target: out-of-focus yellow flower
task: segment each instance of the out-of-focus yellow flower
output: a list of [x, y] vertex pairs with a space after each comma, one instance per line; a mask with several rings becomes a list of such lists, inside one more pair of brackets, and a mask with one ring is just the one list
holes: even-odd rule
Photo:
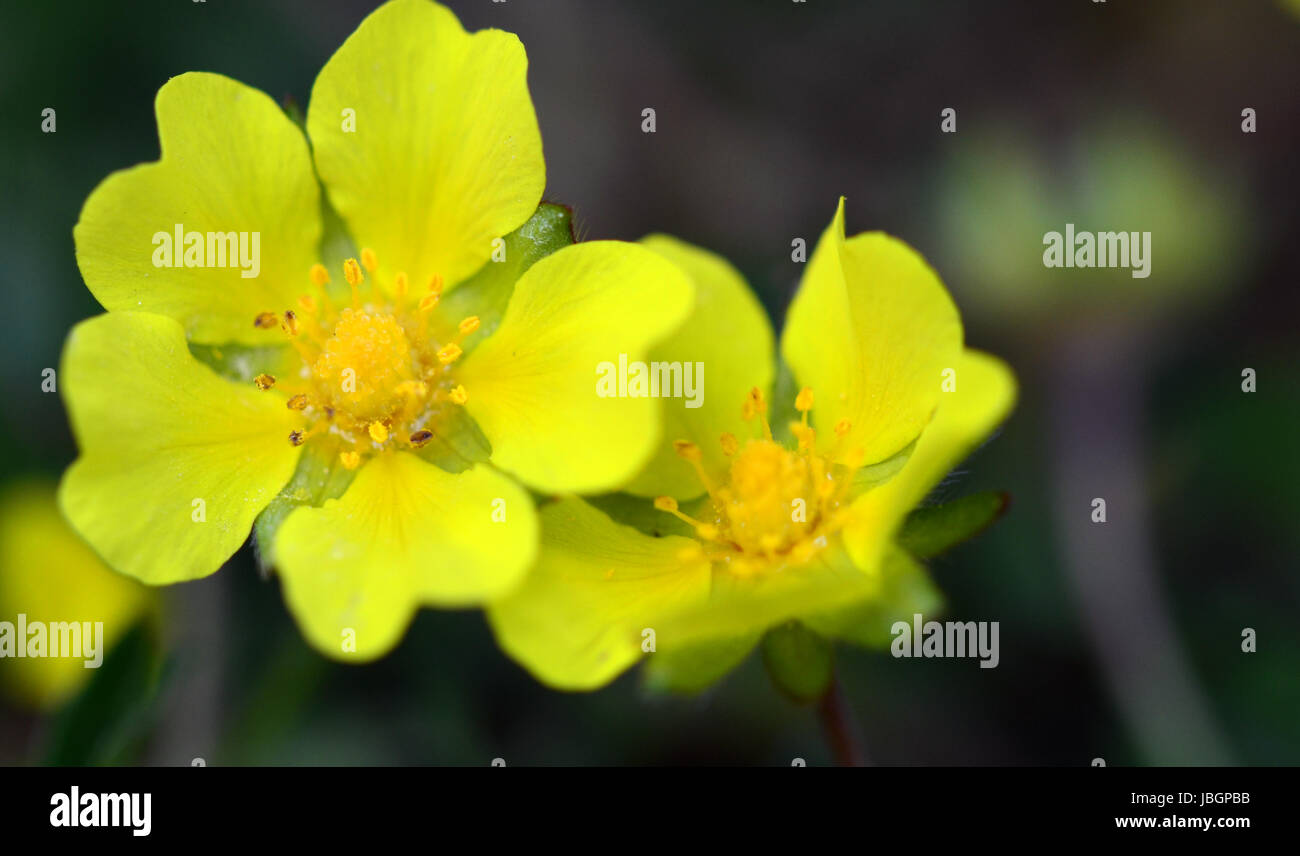
[[762, 310], [735, 269], [713, 254], [668, 237], [652, 237], [645, 242], [687, 272], [696, 288], [698, 310], [681, 329], [655, 350], [656, 359], [704, 362], [709, 384], [698, 409], [669, 398], [668, 441], [658, 458], [630, 488], [685, 525], [682, 534], [653, 537], [572, 496], [541, 508], [543, 539], [538, 565], [519, 590], [489, 607], [490, 622], [502, 647], [543, 682], [561, 689], [588, 689], [604, 685], [653, 649], [655, 659], [697, 657], [719, 676], [751, 650], [765, 631], [795, 619], [823, 635], [857, 642], [877, 629], [868, 616], [888, 595], [924, 573], [893, 538], [907, 515], [943, 477], [999, 424], [1015, 403], [1015, 377], [1002, 360], [964, 347], [960, 317], [938, 276], [911, 247], [881, 232], [845, 237], [843, 199], [812, 257], [788, 314], [780, 350], [795, 379], [790, 423], [772, 425], [773, 337]]
[[[29, 639], [16, 638], [20, 614], [26, 626], [43, 625], [43, 630], [56, 623], [102, 623], [101, 658], [140, 619], [157, 608], [156, 593], [133, 580], [109, 570], [58, 514], [54, 485], [26, 481], [8, 488], [0, 496], [0, 622], [9, 622], [15, 645], [27, 646]], [[77, 692], [94, 674], [94, 668], [86, 668], [86, 657], [18, 657], [6, 649], [0, 661], [0, 690], [20, 704], [40, 709], [53, 709]], [[49, 638], [43, 640], [42, 647], [48, 654]]]

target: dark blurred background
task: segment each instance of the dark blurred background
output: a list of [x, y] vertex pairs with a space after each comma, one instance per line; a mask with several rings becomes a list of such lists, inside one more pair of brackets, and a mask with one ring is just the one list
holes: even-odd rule
[[[1083, 0], [1004, 2], [450, 0], [466, 27], [510, 29], [524, 41], [548, 164], [548, 199], [574, 207], [582, 237], [634, 239], [661, 230], [725, 254], [746, 273], [778, 324], [803, 268], [790, 257], [794, 237], [813, 243], [846, 195], [849, 233], [882, 228], [907, 240], [934, 264], [962, 307], [969, 344], [1005, 356], [1021, 379], [1021, 402], [1004, 430], [940, 489], [943, 496], [1006, 488], [1014, 504], [994, 529], [931, 564], [954, 618], [1000, 622], [1001, 665], [984, 671], [968, 660], [907, 660], [855, 649], [838, 650], [840, 680], [876, 764], [1300, 764], [1300, 494], [1297, 260], [1300, 12], [1282, 2]], [[213, 578], [164, 591], [165, 660], [155, 697], [129, 708], [114, 737], [80, 753], [57, 747], [70, 728], [98, 728], [109, 714], [0, 707], [0, 763], [64, 759], [172, 764], [489, 764], [781, 764], [830, 762], [813, 713], [776, 695], [756, 657], [702, 698], [650, 697], [632, 673], [598, 694], [560, 694], [541, 687], [497, 650], [480, 614], [422, 611], [398, 651], [368, 668], [333, 665], [306, 648], [283, 605], [278, 583], [260, 581], [248, 547]], [[191, 69], [220, 72], [305, 107], [316, 71], [376, 3], [307, 0], [104, 2], [5, 3], [0, 54], [0, 273], [6, 310], [0, 314], [0, 480], [55, 479], [76, 454], [59, 396], [40, 392], [41, 368], [55, 366], [68, 326], [99, 311], [76, 268], [71, 230], [86, 195], [110, 171], [158, 157], [153, 95], [169, 77]], [[1070, 222], [1082, 230], [1152, 230], [1152, 275], [1043, 268], [1041, 236]], [[1108, 499], [1108, 523], [1090, 522], [1092, 498]], [[41, 133], [42, 108], [57, 108], [57, 133]], [[657, 110], [657, 133], [641, 133], [642, 108]], [[956, 133], [940, 132], [940, 110], [956, 109]], [[1242, 392], [1242, 369], [1256, 369], [1258, 391]], [[1242, 630], [1256, 630], [1258, 651], [1242, 653]], [[1242, 109], [1256, 110], [1257, 132], [1242, 132]]]

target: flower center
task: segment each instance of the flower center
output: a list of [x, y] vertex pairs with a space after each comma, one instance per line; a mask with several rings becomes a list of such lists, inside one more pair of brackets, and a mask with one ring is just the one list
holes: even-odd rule
[[[429, 333], [429, 316], [441, 297], [441, 277], [433, 276], [426, 295], [417, 301], [408, 295], [406, 274], [396, 273], [389, 290], [391, 298], [382, 295], [372, 277], [369, 299], [363, 298], [361, 286], [366, 279], [357, 260], [347, 259], [343, 271], [352, 293], [351, 305], [338, 312], [325, 289], [330, 280], [326, 269], [317, 263], [309, 275], [319, 294], [300, 297], [298, 311], [286, 309], [282, 318], [271, 311], [259, 314], [253, 323], [261, 329], [281, 328], [303, 360], [298, 375], [281, 385], [290, 394], [286, 406], [303, 414], [305, 426], [290, 433], [289, 442], [297, 446], [315, 437], [327, 438], [337, 446], [341, 462], [350, 469], [359, 466], [364, 457], [392, 447], [420, 448], [434, 437], [432, 429], [451, 407], [465, 404], [468, 392], [454, 380], [453, 365], [461, 355], [464, 339], [479, 328], [479, 319], [473, 315], [459, 322], [457, 335], [443, 344]], [[372, 276], [377, 266], [374, 253], [363, 249], [361, 262]], [[275, 377], [262, 373], [254, 382], [265, 391], [277, 385]]]
[[[852, 479], [862, 462], [860, 449], [840, 457], [839, 442], [823, 455], [815, 451], [815, 432], [807, 423], [813, 400], [812, 390], [805, 388], [796, 399], [796, 409], [802, 413], [802, 420], [789, 426], [797, 441], [797, 449], [789, 450], [774, 440], [766, 416], [766, 403], [757, 387], [750, 392], [741, 413], [747, 421], [759, 418], [763, 434], [741, 445], [733, 434], [722, 434], [721, 443], [724, 453], [732, 459], [725, 484], [715, 485], [703, 467], [699, 446], [684, 440], [674, 444], [679, 455], [694, 466], [710, 497], [699, 519], [683, 513], [673, 497], [659, 496], [654, 506], [691, 524], [700, 544], [691, 550], [693, 559], [702, 552], [710, 561], [742, 576], [765, 568], [804, 564], [828, 544], [828, 537], [842, 527]], [[846, 419], [834, 427], [842, 443], [851, 428]]]

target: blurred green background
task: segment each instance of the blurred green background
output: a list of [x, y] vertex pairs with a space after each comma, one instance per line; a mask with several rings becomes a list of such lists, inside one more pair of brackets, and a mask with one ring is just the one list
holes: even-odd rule
[[[954, 618], [1000, 622], [1001, 665], [981, 671], [972, 660], [909, 660], [840, 648], [839, 677], [875, 764], [1300, 764], [1300, 374], [1297, 143], [1300, 139], [1300, 19], [1276, 2], [963, 2], [450, 0], [466, 27], [514, 30], [525, 44], [548, 165], [547, 199], [574, 206], [581, 237], [630, 239], [663, 230], [726, 255], [745, 272], [778, 323], [802, 271], [789, 257], [794, 237], [813, 243], [845, 194], [849, 233], [881, 228], [908, 240], [936, 266], [964, 313], [969, 344], [1007, 357], [1022, 381], [1021, 402], [1005, 429], [940, 488], [940, 497], [1004, 488], [1014, 496], [1009, 514], [989, 532], [931, 564]], [[161, 618], [122, 641], [92, 687], [51, 713], [0, 700], [0, 763], [64, 761], [175, 764], [423, 764], [781, 764], [831, 761], [813, 714], [772, 691], [756, 657], [706, 695], [688, 700], [647, 695], [634, 672], [598, 694], [561, 694], [544, 689], [498, 651], [480, 614], [422, 611], [397, 652], [368, 668], [333, 665], [309, 650], [246, 547], [215, 577], [162, 591]], [[41, 392], [41, 369], [55, 366], [68, 327], [99, 310], [76, 269], [71, 230], [86, 195], [110, 171], [158, 157], [152, 98], [163, 81], [188, 69], [220, 72], [304, 106], [317, 70], [375, 3], [302, 0], [83, 2], [6, 3], [0, 57], [0, 283], [1, 482], [54, 481], [76, 453], [59, 396]], [[1043, 268], [1041, 236], [1070, 222], [1080, 229], [1152, 231], [1152, 275]], [[1092, 497], [1108, 499], [1108, 524], [1090, 523]], [[957, 110], [957, 133], [940, 133], [940, 110]], [[641, 133], [642, 108], [656, 108], [657, 133]], [[57, 109], [57, 133], [41, 133], [43, 108]], [[1242, 109], [1257, 111], [1257, 133], [1242, 133]], [[1245, 367], [1257, 370], [1258, 392], [1241, 391]], [[1240, 650], [1245, 627], [1258, 633], [1257, 653]]]

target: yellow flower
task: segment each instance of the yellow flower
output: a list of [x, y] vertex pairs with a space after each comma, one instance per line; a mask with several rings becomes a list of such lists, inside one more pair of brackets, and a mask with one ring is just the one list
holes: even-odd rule
[[[46, 655], [50, 653], [50, 626], [62, 623], [102, 627], [102, 635], [92, 643], [82, 635], [63, 637], [72, 642], [79, 642], [84, 656], [18, 657], [0, 641], [0, 689], [20, 704], [46, 710], [56, 708], [79, 690], [96, 672], [85, 663], [101, 659], [136, 622], [157, 610], [155, 592], [108, 569], [67, 525], [58, 512], [53, 485], [28, 481], [8, 487], [0, 498], [0, 622], [11, 624], [14, 645], [28, 646], [34, 634], [18, 637], [19, 616], [28, 629], [41, 625]], [[98, 649], [92, 653], [86, 648], [88, 642]]]
[[[288, 604], [307, 638], [322, 652], [344, 659], [373, 659], [397, 644], [418, 605], [471, 606], [516, 586], [535, 558], [538, 519], [525, 485], [542, 492], [609, 490], [636, 474], [659, 441], [660, 426], [654, 401], [598, 401], [590, 394], [593, 365], [620, 353], [641, 354], [684, 320], [692, 303], [690, 282], [667, 261], [637, 244], [603, 241], [566, 246], [526, 267], [488, 326], [467, 282], [481, 269], [515, 270], [493, 255], [538, 209], [546, 177], [538, 126], [526, 84], [526, 57], [517, 37], [494, 29], [468, 34], [449, 10], [425, 0], [393, 0], [371, 14], [328, 62], [315, 82], [305, 124], [312, 143], [266, 95], [220, 75], [190, 72], [166, 82], [156, 99], [162, 159], [112, 174], [87, 199], [74, 233], [83, 279], [108, 312], [75, 327], [64, 350], [62, 384], [81, 455], [64, 477], [59, 500], [68, 519], [113, 568], [155, 585], [198, 578], [215, 572], [242, 544], [256, 521], [261, 551], [279, 570]], [[334, 211], [360, 252], [325, 250]], [[481, 456], [453, 454], [478, 444]], [[322, 206], [317, 174], [331, 206]]]
[[695, 660], [696, 671], [714, 679], [746, 656], [766, 630], [796, 619], [826, 636], [859, 640], [869, 632], [863, 617], [909, 585], [929, 589], [915, 561], [893, 542], [902, 521], [938, 481], [1004, 419], [1015, 399], [1014, 377], [1002, 361], [964, 347], [959, 315], [937, 275], [911, 247], [880, 232], [845, 238], [843, 199], [807, 266], [782, 334], [781, 352], [796, 382], [783, 405], [791, 418], [774, 423], [772, 334], [762, 310], [737, 272], [721, 258], [671, 238], [652, 236], [644, 243], [681, 267], [693, 279], [700, 308], [676, 334], [653, 350], [653, 360], [703, 362], [709, 380], [702, 407], [689, 410], [678, 400], [665, 400], [669, 441], [629, 490], [650, 498], [676, 534], [654, 537], [575, 497], [542, 507], [543, 544], [537, 567], [521, 588], [490, 606], [489, 617], [500, 645], [542, 681], [557, 688], [586, 689], [606, 684], [652, 649], [651, 664]]

